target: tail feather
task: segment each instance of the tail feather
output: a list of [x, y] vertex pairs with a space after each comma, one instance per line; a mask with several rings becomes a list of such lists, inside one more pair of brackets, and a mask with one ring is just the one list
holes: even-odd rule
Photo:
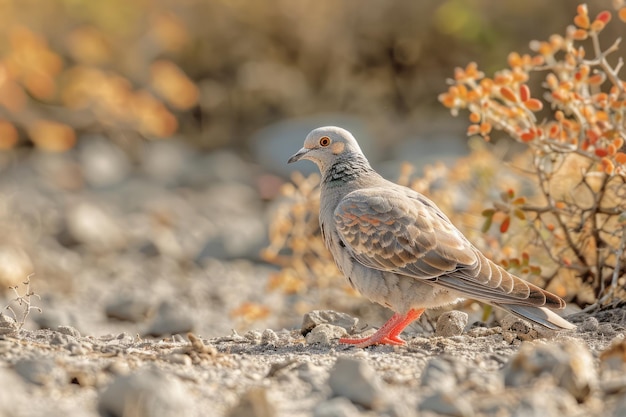
[[541, 325], [549, 329], [556, 330], [561, 330], [565, 329], [569, 330], [577, 328], [576, 326], [561, 317], [546, 307], [536, 307], [524, 305], [508, 304], [495, 304], [498, 306], [522, 318], [529, 320], [534, 323]]

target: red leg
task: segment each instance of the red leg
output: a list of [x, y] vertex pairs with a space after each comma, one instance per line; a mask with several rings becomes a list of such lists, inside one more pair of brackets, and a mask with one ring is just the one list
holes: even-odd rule
[[403, 315], [396, 313], [375, 333], [369, 337], [353, 339], [349, 338], [341, 338], [338, 342], [346, 344], [353, 344], [361, 348], [377, 344], [405, 345], [405, 341], [398, 337], [406, 327], [415, 320], [419, 318], [424, 311], [424, 309], [412, 309], [405, 315]]

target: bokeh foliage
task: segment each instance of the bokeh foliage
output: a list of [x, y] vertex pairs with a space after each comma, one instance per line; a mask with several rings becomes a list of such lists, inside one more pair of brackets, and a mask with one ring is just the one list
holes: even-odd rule
[[[505, 48], [518, 45], [519, 40], [563, 24], [568, 0], [545, 2], [539, 0], [494, 2], [482, 0], [436, 0], [417, 2], [408, 0], [312, 1], [273, 0], [258, 2], [235, 0], [120, 0], [100, 1], [78, 0], [1, 0], [0, 5], [0, 146], [6, 149], [25, 142], [50, 150], [63, 150], [72, 146], [83, 132], [99, 132], [116, 139], [169, 137], [179, 130], [188, 141], [208, 147], [230, 144], [241, 145], [246, 135], [273, 121], [321, 112], [342, 112], [360, 115], [385, 127], [422, 122], [424, 112], [432, 112], [438, 87], [447, 75], [442, 70], [475, 59], [493, 68]], [[531, 28], [526, 22], [531, 20], [537, 24]]]

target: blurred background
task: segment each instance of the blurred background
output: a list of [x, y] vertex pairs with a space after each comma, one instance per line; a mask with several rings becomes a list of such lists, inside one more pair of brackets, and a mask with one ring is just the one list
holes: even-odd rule
[[[403, 160], [419, 168], [436, 161], [452, 163], [467, 152], [466, 121], [455, 119], [436, 101], [456, 67], [475, 60], [488, 75], [505, 65], [509, 51], [528, 52], [528, 42], [563, 32], [575, 14], [576, 1], [400, 0], [296, 1], [188, 0], [0, 0], [0, 289], [22, 284], [29, 273], [43, 313], [32, 313], [27, 325], [43, 327], [70, 325], [91, 334], [122, 331], [158, 335], [194, 330], [205, 336], [225, 335], [233, 328], [298, 325], [303, 311], [316, 305], [269, 289], [268, 282], [277, 269], [259, 256], [268, 243], [268, 226], [290, 171], [314, 172], [312, 163], [286, 166], [286, 158], [300, 148], [307, 131], [320, 125], [339, 124], [354, 132], [374, 166], [389, 178], [398, 177]], [[609, 1], [588, 1], [591, 14], [608, 7]], [[15, 292], [7, 290], [0, 297], [1, 307], [10, 304]], [[616, 24], [606, 32], [624, 29]]]

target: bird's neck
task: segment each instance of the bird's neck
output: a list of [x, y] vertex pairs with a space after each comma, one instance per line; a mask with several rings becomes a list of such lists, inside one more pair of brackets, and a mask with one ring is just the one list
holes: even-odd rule
[[370, 173], [375, 173], [366, 158], [361, 154], [354, 153], [335, 161], [332, 165], [325, 169], [323, 177], [321, 182], [323, 187], [332, 187], [349, 183], [359, 180], [364, 174]]

